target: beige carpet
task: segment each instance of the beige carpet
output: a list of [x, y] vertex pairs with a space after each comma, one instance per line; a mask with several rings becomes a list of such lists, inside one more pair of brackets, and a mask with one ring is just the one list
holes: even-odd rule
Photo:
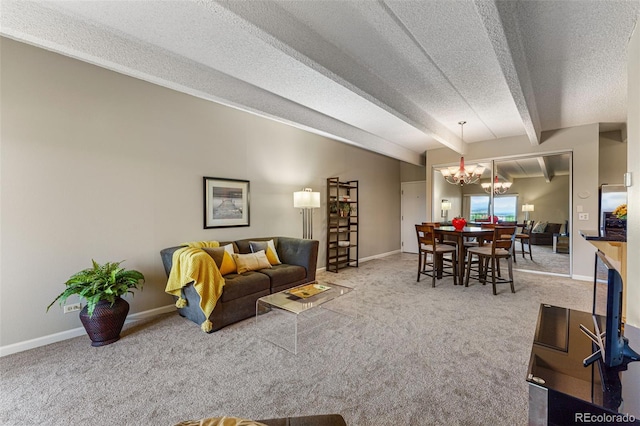
[[93, 348], [85, 336], [1, 358], [0, 425], [64, 425], [75, 424], [108, 425], [171, 425], [179, 421], [221, 415], [261, 418], [340, 412], [350, 425], [523, 425], [527, 423], [527, 387], [525, 377], [539, 304], [543, 302], [588, 311], [591, 301], [591, 283], [516, 272], [516, 293], [512, 295], [504, 285], [494, 297], [489, 286], [454, 287], [447, 278], [432, 289], [428, 280], [416, 284], [417, 255], [403, 254], [363, 263], [360, 268], [320, 274], [321, 279], [356, 287], [347, 297], [357, 304], [358, 318], [346, 319], [324, 311], [301, 326], [302, 330], [314, 329], [303, 338], [297, 357], [255, 336], [254, 320], [244, 321], [207, 336], [197, 326], [174, 313], [127, 327], [120, 342], [100, 348]]
[[[570, 254], [566, 253], [553, 253], [553, 246], [532, 245], [532, 259], [530, 259], [529, 254], [525, 253], [525, 258], [522, 258], [520, 242], [516, 242], [516, 253], [514, 268], [525, 270], [570, 275]], [[526, 244], [524, 249], [527, 250]]]

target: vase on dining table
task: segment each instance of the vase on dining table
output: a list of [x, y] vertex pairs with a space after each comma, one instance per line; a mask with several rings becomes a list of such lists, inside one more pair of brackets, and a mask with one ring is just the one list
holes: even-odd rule
[[457, 217], [452, 219], [452, 224], [456, 230], [460, 231], [461, 230], [465, 227], [467, 222], [466, 221], [463, 217]]

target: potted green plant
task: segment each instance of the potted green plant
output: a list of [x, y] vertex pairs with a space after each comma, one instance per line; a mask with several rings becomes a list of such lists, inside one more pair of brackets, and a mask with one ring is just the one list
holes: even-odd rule
[[132, 289], [142, 288], [144, 277], [139, 271], [125, 269], [120, 267], [121, 262], [107, 262], [103, 266], [92, 260], [93, 267], [83, 270], [72, 275], [66, 283], [66, 289], [54, 299], [52, 303], [47, 307], [47, 312], [57, 300], [61, 305], [72, 295], [78, 295], [88, 302], [79, 315], [84, 327], [92, 341], [92, 346], [103, 346], [114, 342], [118, 340], [127, 315], [129, 310], [129, 303], [120, 297], [127, 293], [133, 293]]
[[340, 202], [339, 205], [340, 212], [340, 216], [345, 217], [349, 216], [352, 210], [351, 204], [348, 202]]

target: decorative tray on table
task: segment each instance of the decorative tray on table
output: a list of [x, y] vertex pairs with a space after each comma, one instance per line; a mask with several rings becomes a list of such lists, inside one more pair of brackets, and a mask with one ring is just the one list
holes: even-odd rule
[[310, 284], [294, 288], [286, 291], [285, 293], [301, 298], [308, 298], [325, 291], [330, 289], [331, 287], [326, 286], [321, 284], [313, 283]]

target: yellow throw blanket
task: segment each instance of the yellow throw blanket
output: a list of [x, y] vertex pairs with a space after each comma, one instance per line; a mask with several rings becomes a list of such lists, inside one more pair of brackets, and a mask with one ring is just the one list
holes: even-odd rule
[[182, 288], [191, 282], [200, 297], [200, 307], [205, 316], [205, 320], [201, 325], [201, 329], [206, 332], [210, 332], [213, 326], [209, 319], [222, 292], [225, 282], [213, 258], [202, 249], [202, 247], [219, 247], [217, 241], [187, 243], [188, 246], [175, 251], [172, 258], [173, 263], [165, 291], [177, 297], [176, 307], [181, 308], [186, 306], [186, 301], [181, 294]]

